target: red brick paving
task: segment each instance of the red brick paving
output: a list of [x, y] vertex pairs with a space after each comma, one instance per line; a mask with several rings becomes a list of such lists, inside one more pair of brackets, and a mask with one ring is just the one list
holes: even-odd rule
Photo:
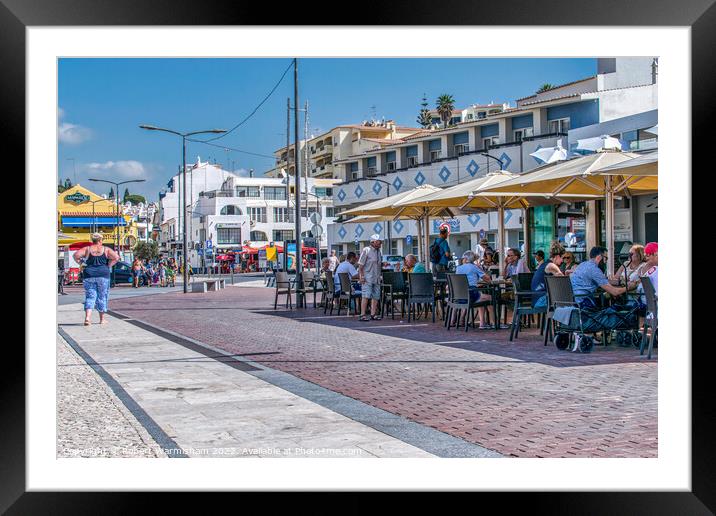
[[636, 349], [598, 346], [588, 355], [557, 350], [553, 345], [543, 346], [538, 330], [524, 329], [517, 341], [508, 342], [509, 331], [446, 330], [441, 324], [422, 319], [410, 324], [388, 318], [381, 321], [359, 322], [356, 317], [323, 316], [323, 309], [273, 310], [273, 289], [235, 287], [203, 294], [171, 293], [110, 301], [111, 309], [240, 355], [382, 409], [507, 455], [519, 457], [657, 457], [657, 359], [647, 360]]

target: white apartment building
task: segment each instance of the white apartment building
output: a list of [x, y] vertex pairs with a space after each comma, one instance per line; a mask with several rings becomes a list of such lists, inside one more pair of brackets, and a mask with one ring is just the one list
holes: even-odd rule
[[[259, 248], [271, 242], [283, 245], [284, 240], [295, 240], [295, 221], [294, 184], [278, 178], [267, 178], [241, 177], [211, 164], [198, 162], [192, 168], [193, 179], [188, 175], [187, 207], [189, 214], [187, 221], [189, 260], [193, 267], [202, 267], [206, 255], [207, 241], [211, 241], [212, 255], [239, 250], [245, 245]], [[301, 216], [302, 238], [316, 238], [316, 244], [323, 249], [328, 248], [327, 227], [335, 219], [332, 195], [336, 181], [331, 179], [308, 178], [308, 194], [301, 182]], [[160, 224], [160, 250], [172, 256], [181, 257], [182, 243], [181, 239], [183, 222], [179, 221], [176, 202], [180, 177], [176, 175], [169, 184], [178, 188], [160, 196], [160, 211], [163, 215]], [[321, 214], [321, 235], [313, 235], [310, 217], [315, 211]]]
[[[364, 121], [360, 124], [351, 124], [338, 126], [318, 136], [310, 138], [307, 142], [303, 139], [299, 144], [299, 158], [301, 165], [301, 175], [310, 177], [323, 178], [334, 178], [336, 173], [334, 162], [346, 156], [372, 149], [379, 148], [383, 145], [395, 143], [405, 136], [412, 135], [422, 131], [422, 129], [396, 125], [392, 120]], [[276, 166], [264, 174], [271, 177], [280, 177], [280, 170], [284, 169], [292, 176], [294, 172], [294, 145], [290, 145], [288, 155], [285, 146], [274, 152], [276, 159]], [[291, 163], [286, 161], [287, 154]]]
[[[516, 107], [504, 109], [504, 104], [472, 120], [457, 122], [448, 128], [423, 131], [375, 149], [355, 153], [333, 162], [343, 183], [336, 187], [335, 202], [339, 212], [386, 196], [388, 182], [391, 195], [425, 184], [449, 187], [501, 168], [514, 173], [527, 172], [543, 163], [529, 154], [543, 147], [554, 147], [560, 139], [566, 148], [574, 148], [578, 138], [610, 134], [619, 137], [625, 150], [644, 148], [646, 141], [655, 139], [646, 129], [656, 124], [658, 109], [657, 60], [653, 58], [611, 58], [598, 60], [597, 75], [572, 82], [517, 100]], [[565, 205], [558, 207], [530, 208], [530, 241], [546, 248], [539, 235], [559, 236], [561, 231], [582, 229], [587, 208], [581, 206]], [[493, 243], [498, 224], [492, 213], [482, 214], [460, 214], [450, 221], [453, 231], [450, 237], [451, 246], [458, 254], [477, 245], [481, 232]], [[347, 222], [332, 224], [329, 228], [331, 245], [341, 253], [366, 245], [368, 235], [378, 233], [386, 237], [386, 223]], [[408, 220], [392, 221], [393, 253], [402, 254], [415, 250], [415, 224]], [[517, 248], [524, 240], [523, 210], [506, 210], [507, 245]], [[649, 222], [634, 223], [635, 228], [644, 227], [637, 235], [649, 234]], [[431, 234], [436, 233], [438, 224], [431, 224]], [[647, 203], [652, 210], [656, 201]]]

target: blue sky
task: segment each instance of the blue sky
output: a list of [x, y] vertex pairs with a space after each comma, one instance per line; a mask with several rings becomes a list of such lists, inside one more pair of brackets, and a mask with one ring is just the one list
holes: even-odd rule
[[[290, 59], [72, 59], [59, 60], [59, 177], [78, 182], [100, 193], [108, 193], [108, 185], [95, 186], [86, 179], [94, 177], [117, 181], [142, 178], [147, 182], [129, 186], [132, 193], [141, 193], [152, 202], [181, 164], [181, 139], [171, 134], [141, 130], [139, 124], [155, 125], [182, 132], [216, 128], [229, 129], [246, 117], [271, 90], [290, 63]], [[309, 101], [310, 131], [317, 134], [343, 123], [358, 123], [372, 116], [374, 105], [377, 118], [393, 119], [400, 125], [414, 126], [424, 93], [433, 108], [436, 97], [445, 92], [454, 96], [457, 109], [473, 103], [508, 102], [514, 105], [515, 99], [532, 94], [544, 83], [561, 84], [596, 74], [596, 59], [422, 59], [308, 59], [299, 59], [299, 102]], [[278, 88], [249, 121], [228, 136], [216, 142], [241, 150], [268, 155], [286, 143], [286, 98], [290, 96], [293, 103], [293, 73], [291, 69]], [[188, 143], [187, 162], [194, 162], [197, 156], [241, 169], [254, 169], [257, 176], [273, 166], [273, 159], [231, 151], [228, 155], [225, 150], [196, 143]], [[300, 131], [303, 136], [303, 120], [301, 116]]]

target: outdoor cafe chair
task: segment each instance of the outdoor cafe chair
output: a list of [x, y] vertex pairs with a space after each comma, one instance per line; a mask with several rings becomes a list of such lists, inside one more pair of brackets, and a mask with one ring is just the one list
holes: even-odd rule
[[433, 276], [436, 287], [436, 291], [435, 298], [439, 305], [441, 309], [441, 315], [444, 319], [445, 313], [445, 308], [447, 301], [448, 295], [446, 291], [448, 286], [447, 276], [448, 272], [442, 271], [434, 271]]
[[388, 271], [383, 271], [382, 274], [382, 307], [381, 311], [386, 314], [385, 307], [389, 306], [392, 319], [394, 319], [394, 302], [401, 301], [401, 316], [405, 310], [405, 303], [407, 296], [404, 273], [400, 272]]
[[466, 332], [471, 318], [473, 327], [475, 327], [475, 321], [474, 308], [492, 304], [491, 300], [479, 300], [474, 303], [470, 303], [469, 286], [468, 277], [464, 274], [447, 274], [446, 277], [448, 285], [448, 296], [445, 314], [445, 327], [449, 330], [452, 325], [452, 317], [455, 316], [455, 328], [459, 326], [460, 315], [463, 310], [465, 311], [465, 330]]
[[547, 309], [545, 315], [544, 344], [546, 347], [548, 339], [554, 341], [553, 320], [554, 311], [557, 306], [575, 306], [577, 305], [573, 291], [571, 281], [568, 276], [549, 276], [545, 275], [545, 282], [548, 299], [547, 304]]
[[291, 291], [292, 293], [291, 283], [288, 276], [288, 273], [284, 271], [276, 271], [275, 290], [275, 298], [274, 309], [277, 309], [278, 295], [286, 295], [286, 308], [293, 308], [292, 306]]
[[427, 272], [425, 273], [412, 273], [408, 274], [408, 283], [409, 287], [407, 300], [408, 310], [408, 322], [410, 322], [411, 316], [411, 312], [413, 312], [415, 305], [419, 305], [419, 312], [424, 304], [427, 313], [427, 307], [432, 306], [432, 318], [435, 323], [435, 296], [434, 281], [432, 273]]
[[[361, 295], [354, 292], [351, 283], [350, 275], [347, 273], [339, 273], [340, 289], [338, 297], [338, 313], [339, 317], [343, 301], [347, 301], [347, 315], [350, 315], [350, 309], [351, 303], [355, 300], [360, 299]], [[358, 310], [356, 301], [355, 306], [355, 313], [357, 314]], [[331, 316], [332, 314], [332, 306], [331, 308]]]
[[[658, 299], [651, 279], [647, 276], [642, 276], [640, 279], [643, 288], [647, 306], [646, 315], [644, 319], [644, 323], [642, 341], [640, 345], [640, 355], [643, 355], [644, 349], [648, 340], [648, 354], [647, 358], [650, 360], [654, 342], [657, 337], [658, 327]], [[647, 329], [651, 329], [651, 336], [649, 339]]]
[[513, 278], [513, 286], [514, 298], [513, 315], [510, 333], [509, 342], [518, 336], [520, 328], [522, 316], [530, 316], [536, 314], [539, 316], [547, 313], [547, 306], [536, 308], [533, 305], [533, 295], [541, 293], [546, 295], [546, 291], [531, 291], [531, 283], [535, 273], [519, 273], [516, 278]]
[[319, 279], [313, 271], [302, 271], [302, 285], [296, 291], [300, 294], [300, 298], [304, 307], [307, 305], [306, 297], [309, 293], [313, 293], [313, 300], [314, 308], [316, 308], [316, 296], [319, 291], [318, 285]]
[[321, 301], [323, 305], [325, 314], [327, 310], [330, 302], [331, 312], [333, 308], [335, 290], [335, 286], [334, 281], [333, 272], [329, 271], [325, 271], [325, 280], [323, 280], [322, 296]]

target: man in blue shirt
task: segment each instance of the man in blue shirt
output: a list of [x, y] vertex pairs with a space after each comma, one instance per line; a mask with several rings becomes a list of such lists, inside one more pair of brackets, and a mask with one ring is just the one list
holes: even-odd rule
[[448, 265], [451, 254], [449, 245], [447, 241], [448, 235], [448, 228], [444, 226], [440, 229], [439, 236], [435, 241], [433, 245], [438, 247], [440, 254], [440, 260], [435, 262], [431, 252], [431, 262], [433, 265], [434, 272], [446, 272], [448, 269]]
[[[456, 269], [455, 274], [463, 274], [467, 276], [469, 288], [470, 304], [475, 303], [479, 300], [488, 301], [492, 299], [489, 294], [481, 294], [478, 289], [478, 283], [483, 277], [489, 281], [491, 277], [474, 263], [477, 258], [476, 254], [472, 251], [468, 250], [463, 255], [461, 264]], [[484, 329], [488, 328], [484, 322], [484, 306], [479, 306], [478, 311], [480, 325], [480, 329]]]
[[570, 274], [570, 278], [576, 301], [583, 307], [592, 307], [596, 306], [593, 296], [597, 288], [601, 288], [613, 296], [617, 296], [626, 293], [626, 287], [617, 287], [610, 284], [602, 268], [607, 260], [607, 248], [596, 246], [590, 250], [589, 260], [582, 263]]

